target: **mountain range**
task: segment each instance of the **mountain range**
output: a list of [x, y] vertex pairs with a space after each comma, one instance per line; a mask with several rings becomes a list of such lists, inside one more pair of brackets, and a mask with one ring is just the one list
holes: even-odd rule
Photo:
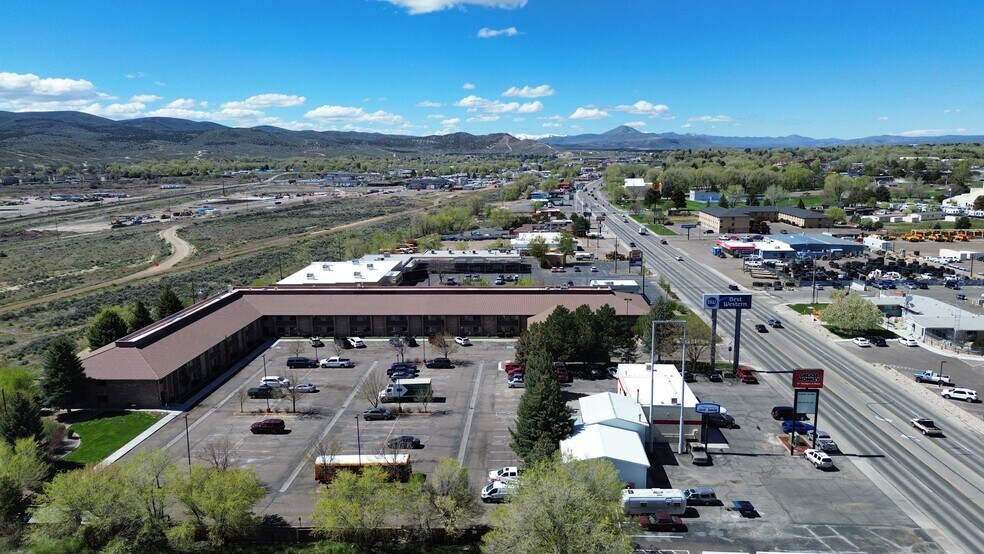
[[446, 154], [548, 155], [563, 150], [636, 150], [640, 151], [719, 148], [774, 148], [815, 147], [864, 144], [875, 145], [926, 143], [965, 143], [984, 142], [984, 136], [962, 136], [912, 137], [885, 135], [853, 139], [817, 139], [795, 135], [780, 137], [731, 137], [670, 133], [645, 133], [628, 126], [621, 126], [604, 133], [546, 137], [538, 140], [523, 139], [504, 133], [474, 135], [463, 132], [423, 137], [360, 132], [320, 131], [295, 131], [269, 126], [235, 128], [213, 123], [171, 118], [145, 118], [117, 121], [80, 112], [0, 112], [0, 165], [106, 163], [135, 163], [158, 160], [198, 158], [211, 159], [280, 159], [292, 157], [378, 156], [389, 155]]

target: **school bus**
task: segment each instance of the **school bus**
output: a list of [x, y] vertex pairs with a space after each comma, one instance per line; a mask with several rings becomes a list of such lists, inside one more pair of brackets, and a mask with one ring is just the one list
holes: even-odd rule
[[315, 461], [314, 474], [315, 480], [324, 483], [330, 483], [339, 471], [351, 471], [359, 474], [364, 468], [375, 467], [381, 469], [388, 474], [390, 481], [407, 482], [412, 474], [412, 467], [409, 454], [395, 454], [389, 455], [363, 454], [356, 455], [319, 456]]

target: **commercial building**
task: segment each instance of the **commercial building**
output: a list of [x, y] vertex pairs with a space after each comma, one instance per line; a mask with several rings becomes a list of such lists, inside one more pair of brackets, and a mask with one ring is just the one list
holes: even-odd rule
[[833, 224], [831, 218], [820, 212], [792, 207], [778, 206], [743, 206], [732, 208], [724, 208], [716, 206], [701, 209], [698, 214], [700, 224], [702, 228], [709, 229], [714, 232], [737, 233], [757, 232], [758, 228], [752, 228], [759, 221], [787, 223], [802, 228], [818, 228], [829, 227]]
[[648, 471], [650, 464], [642, 443], [636, 434], [632, 431], [600, 424], [578, 426], [570, 438], [560, 441], [560, 451], [565, 455], [577, 460], [594, 459], [605, 459], [611, 462], [618, 473], [620, 480], [631, 488], [646, 486]]
[[622, 429], [636, 433], [641, 441], [645, 441], [647, 437], [647, 425], [645, 415], [639, 403], [632, 399], [615, 393], [606, 392], [587, 396], [578, 400], [580, 420], [584, 425], [592, 425], [597, 424]]
[[649, 310], [644, 302], [630, 301], [637, 296], [607, 289], [583, 288], [468, 288], [382, 287], [344, 288], [305, 286], [278, 286], [263, 288], [235, 288], [212, 297], [94, 351], [84, 357], [82, 361], [90, 381], [77, 407], [112, 408], [131, 406], [153, 408], [183, 400], [241, 360], [267, 340], [283, 336], [425, 336], [436, 333], [479, 336], [517, 336], [533, 319], [543, 319], [559, 305], [573, 310], [584, 304], [594, 311], [608, 304], [630, 325]]
[[693, 440], [698, 438], [702, 419], [696, 412], [697, 398], [683, 380], [681, 373], [672, 364], [646, 364], [619, 364], [617, 375], [617, 393], [636, 401], [650, 418], [652, 438], [653, 442], [674, 442], [680, 440], [679, 425], [682, 403], [684, 419], [684, 437]]

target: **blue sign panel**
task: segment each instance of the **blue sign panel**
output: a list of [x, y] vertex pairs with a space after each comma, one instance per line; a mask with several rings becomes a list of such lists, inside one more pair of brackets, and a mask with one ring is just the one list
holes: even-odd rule
[[720, 413], [720, 405], [715, 403], [704, 402], [696, 404], [695, 409], [696, 413], [703, 414], [709, 414]]
[[752, 297], [750, 294], [703, 294], [703, 307], [706, 309], [751, 309]]
[[679, 226], [684, 229], [693, 229], [699, 226], [697, 225], [699, 224], [683, 224]]

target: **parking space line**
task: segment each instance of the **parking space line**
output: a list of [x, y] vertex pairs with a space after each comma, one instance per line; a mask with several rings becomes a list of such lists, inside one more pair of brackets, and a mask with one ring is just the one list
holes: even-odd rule
[[485, 361], [481, 361], [473, 383], [473, 389], [469, 404], [461, 441], [457, 458], [460, 465], [464, 466], [464, 459], [468, 438], [474, 415], [480, 389], [479, 385], [482, 377]]
[[[324, 440], [339, 420], [346, 409], [352, 402], [360, 390], [363, 384], [375, 369], [379, 362], [377, 360], [372, 363], [369, 368], [355, 386], [351, 393], [328, 424], [323, 432], [315, 439], [320, 442]], [[304, 457], [298, 464], [283, 485], [279, 490], [280, 494], [286, 492], [293, 482], [304, 468], [311, 463], [308, 454], [313, 450], [315, 442], [311, 446], [306, 452]]]

